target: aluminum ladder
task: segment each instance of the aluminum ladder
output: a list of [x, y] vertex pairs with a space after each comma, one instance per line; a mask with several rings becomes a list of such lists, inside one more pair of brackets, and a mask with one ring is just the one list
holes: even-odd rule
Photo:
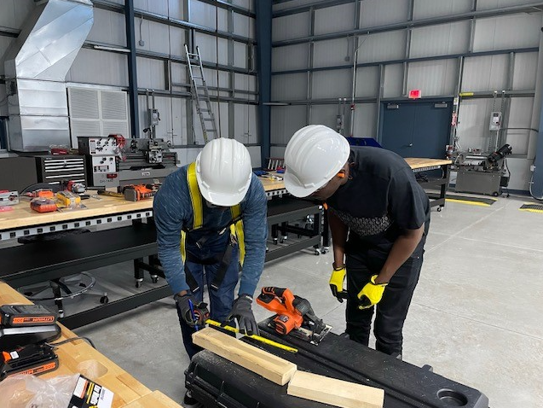
[[185, 45], [185, 50], [191, 83], [191, 92], [193, 100], [195, 103], [197, 113], [200, 119], [204, 141], [206, 144], [210, 138], [215, 138], [219, 137], [214, 114], [211, 107], [211, 103], [209, 93], [204, 74], [204, 70], [200, 53], [199, 46], [196, 47], [196, 53], [190, 53], [186, 44]]

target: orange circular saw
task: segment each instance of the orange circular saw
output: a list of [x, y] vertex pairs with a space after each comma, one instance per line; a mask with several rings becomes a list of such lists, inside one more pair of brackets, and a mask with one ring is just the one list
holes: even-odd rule
[[276, 314], [269, 323], [270, 327], [274, 328], [277, 333], [284, 335], [290, 335], [310, 342], [314, 344], [318, 344], [330, 330], [331, 326], [325, 324], [321, 319], [317, 318], [308, 300], [295, 295], [287, 288], [269, 287], [263, 287], [260, 294], [256, 300], [258, 304]]

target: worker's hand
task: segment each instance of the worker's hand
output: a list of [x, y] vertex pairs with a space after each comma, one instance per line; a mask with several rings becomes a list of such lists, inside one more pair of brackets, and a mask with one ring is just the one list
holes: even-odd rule
[[357, 296], [360, 301], [359, 309], [366, 309], [371, 307], [375, 305], [381, 301], [385, 288], [388, 283], [374, 283], [378, 275], [373, 275], [370, 280], [370, 282], [366, 284]]
[[183, 319], [189, 326], [197, 329], [199, 328], [203, 328], [205, 322], [209, 317], [209, 311], [206, 303], [202, 302], [197, 303], [193, 296], [189, 293], [182, 295], [176, 294], [174, 298], [181, 312], [181, 315]]
[[346, 275], [346, 269], [344, 265], [343, 267], [339, 268], [335, 267], [331, 275], [329, 282], [332, 293], [338, 300], [341, 304], [346, 297], [346, 293], [343, 288], [344, 282]]
[[251, 305], [252, 303], [252, 298], [246, 294], [242, 294], [235, 300], [231, 312], [225, 321], [228, 322], [236, 318], [238, 322], [238, 328], [240, 332], [249, 335], [258, 335], [259, 333], [258, 326], [253, 313]]

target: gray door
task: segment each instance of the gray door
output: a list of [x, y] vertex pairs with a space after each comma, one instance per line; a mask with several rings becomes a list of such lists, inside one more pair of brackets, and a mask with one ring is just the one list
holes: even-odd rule
[[450, 126], [452, 111], [452, 102], [414, 102], [386, 103], [383, 107], [383, 117], [381, 138], [383, 147], [393, 151], [404, 157], [429, 158], [441, 158], [445, 157], [446, 146], [449, 142]]

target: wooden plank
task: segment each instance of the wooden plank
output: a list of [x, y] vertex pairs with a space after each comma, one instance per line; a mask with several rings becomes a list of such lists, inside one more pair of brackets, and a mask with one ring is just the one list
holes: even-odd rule
[[193, 342], [197, 345], [204, 348], [245, 368], [256, 373], [273, 382], [280, 385], [285, 385], [290, 380], [297, 369], [296, 365], [288, 361], [275, 356], [269, 353], [212, 328], [206, 328], [193, 334]]
[[451, 160], [443, 159], [439, 159], [417, 158], [405, 158], [405, 160], [412, 169], [415, 170], [421, 168], [435, 166], [439, 166], [452, 164]]
[[179, 408], [179, 405], [165, 395], [158, 391], [155, 391], [136, 400], [125, 406], [125, 408]]
[[384, 403], [384, 390], [349, 382], [339, 380], [302, 371], [296, 371], [288, 386], [287, 393], [290, 395], [344, 408], [382, 408]]

